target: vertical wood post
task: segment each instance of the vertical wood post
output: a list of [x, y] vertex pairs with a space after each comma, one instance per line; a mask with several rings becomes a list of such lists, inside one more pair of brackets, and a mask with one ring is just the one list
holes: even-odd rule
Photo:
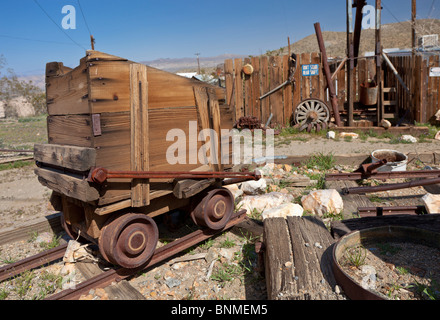
[[348, 59], [347, 67], [348, 65], [347, 72], [347, 91], [348, 113], [348, 125], [353, 128], [354, 124], [354, 120], [353, 116], [354, 112], [354, 76], [353, 72], [354, 68], [354, 61], [353, 32], [353, 19], [352, 8], [353, 10], [352, 0], [347, 0], [347, 51]]
[[[130, 95], [131, 117], [131, 171], [149, 171], [149, 136], [148, 107], [148, 97], [147, 68], [145, 65], [137, 64], [130, 64]], [[131, 193], [132, 207], [142, 207], [150, 204], [149, 197], [149, 181], [145, 179], [132, 179]]]
[[384, 114], [382, 96], [383, 79], [382, 78], [382, 55], [381, 32], [381, 13], [382, 9], [381, 4], [381, 0], [376, 0], [376, 47], [375, 53], [376, 55], [376, 83], [378, 87], [377, 115], [377, 121], [379, 125], [383, 118]]

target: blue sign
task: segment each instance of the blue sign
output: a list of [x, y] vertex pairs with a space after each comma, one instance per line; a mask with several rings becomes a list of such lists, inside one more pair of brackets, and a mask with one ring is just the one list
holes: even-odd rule
[[307, 65], [302, 65], [302, 76], [315, 76], [319, 75], [319, 64], [311, 64]]

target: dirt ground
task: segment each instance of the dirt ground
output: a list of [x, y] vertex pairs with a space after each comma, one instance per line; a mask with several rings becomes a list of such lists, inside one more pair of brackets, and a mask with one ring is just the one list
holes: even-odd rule
[[318, 153], [327, 154], [333, 153], [334, 155], [349, 154], [364, 154], [369, 155], [376, 150], [389, 149], [405, 153], [417, 153], [432, 152], [436, 150], [440, 151], [440, 141], [436, 140], [428, 140], [431, 142], [408, 144], [390, 144], [381, 139], [369, 138], [366, 142], [359, 140], [353, 140], [349, 142], [342, 140], [333, 140], [322, 138], [314, 138], [306, 141], [288, 141], [285, 143], [279, 142], [284, 139], [279, 139], [275, 141], [276, 150], [274, 154], [281, 156], [298, 156], [314, 154]]
[[[267, 298], [264, 279], [256, 271], [256, 256], [252, 242], [248, 235], [239, 235], [228, 232], [210, 241], [198, 246], [187, 252], [186, 256], [201, 254], [205, 257], [189, 261], [159, 265], [145, 273], [141, 274], [129, 282], [142, 293], [146, 299], [166, 299], [170, 300], [197, 299], [218, 299], [263, 300]], [[49, 203], [51, 191], [41, 185], [33, 171], [34, 165], [18, 169], [0, 171], [0, 232], [7, 228], [15, 227], [25, 222], [54, 213]], [[373, 151], [384, 148], [404, 152], [432, 152], [436, 149], [440, 150], [440, 141], [413, 145], [403, 144], [392, 145], [376, 141], [363, 142], [359, 141], [334, 141], [323, 138], [314, 138], [306, 141], [293, 141], [276, 145], [276, 155], [293, 156], [297, 155], [328, 154], [369, 154]], [[15, 244], [10, 244], [0, 248], [0, 265], [27, 257], [42, 248], [34, 243], [35, 238]], [[396, 191], [401, 195], [388, 193], [377, 196], [384, 205], [402, 204], [404, 199], [405, 205], [420, 205], [420, 198], [426, 192], [421, 188], [405, 191]], [[106, 299], [105, 293], [94, 291], [83, 299]], [[33, 299], [36, 293], [23, 296], [11, 294], [5, 299]], [[5, 285], [0, 283], [0, 295], [8, 288], [16, 288], [15, 282]], [[213, 255], [219, 259], [211, 266], [212, 261], [205, 256]], [[206, 279], [209, 271], [213, 277]]]

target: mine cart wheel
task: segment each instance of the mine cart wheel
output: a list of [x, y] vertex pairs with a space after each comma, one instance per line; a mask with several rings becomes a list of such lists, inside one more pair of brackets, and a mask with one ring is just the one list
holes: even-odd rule
[[140, 267], [146, 263], [154, 253], [158, 240], [159, 234], [157, 226], [153, 219], [143, 214], [137, 214], [132, 213], [125, 214], [111, 221], [102, 228], [99, 240], [99, 248], [102, 255], [106, 260], [113, 264], [118, 265], [124, 268], [133, 269]]
[[209, 228], [213, 230], [219, 230], [223, 229], [231, 218], [234, 208], [234, 198], [231, 192], [227, 189], [220, 188], [222, 189], [216, 189], [209, 191], [197, 205], [191, 213], [191, 217], [196, 224], [200, 226]]
[[320, 131], [325, 129], [328, 127], [328, 123], [330, 119], [330, 111], [327, 105], [321, 100], [311, 98], [313, 99], [307, 99], [301, 102], [297, 107], [294, 113], [294, 117], [295, 123], [300, 126], [300, 131], [307, 130], [309, 133], [313, 130]]

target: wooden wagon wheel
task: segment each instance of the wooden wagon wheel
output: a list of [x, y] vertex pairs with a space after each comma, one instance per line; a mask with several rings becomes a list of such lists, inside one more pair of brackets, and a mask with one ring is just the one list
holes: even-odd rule
[[234, 208], [234, 198], [231, 192], [227, 189], [222, 188], [220, 189], [216, 189], [209, 191], [191, 212], [191, 216], [195, 224], [215, 230], [219, 230], [223, 229], [231, 218]]
[[309, 133], [313, 130], [320, 131], [328, 127], [328, 123], [330, 119], [330, 111], [327, 105], [322, 101], [318, 99], [311, 98], [303, 101], [298, 105], [294, 113], [294, 117], [295, 123], [300, 126], [300, 131], [307, 130]]
[[111, 221], [103, 227], [101, 235], [99, 239], [99, 248], [102, 255], [109, 262], [122, 267], [130, 269], [134, 269], [140, 267], [146, 263], [154, 253], [157, 243], [159, 235], [157, 226], [153, 219], [143, 214], [137, 214], [132, 213], [122, 215]]

